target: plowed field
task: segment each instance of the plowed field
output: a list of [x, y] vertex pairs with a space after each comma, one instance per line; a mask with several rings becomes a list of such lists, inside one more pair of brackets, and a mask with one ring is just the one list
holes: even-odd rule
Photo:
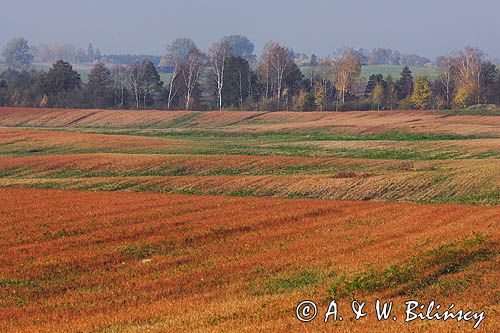
[[[364, 331], [369, 332], [430, 331], [443, 332], [472, 331], [473, 322], [419, 320], [404, 324], [404, 301], [413, 299], [486, 313], [478, 331], [493, 332], [498, 325], [499, 300], [500, 148], [500, 116], [464, 115], [431, 111], [331, 112], [306, 113], [67, 110], [0, 108], [0, 332], [253, 332]], [[318, 318], [307, 325], [295, 319], [295, 306], [305, 299], [315, 300], [321, 310]], [[376, 321], [374, 300], [394, 301], [394, 312], [399, 320]], [[321, 323], [329, 300], [336, 298], [345, 321]], [[349, 306], [354, 299], [367, 302], [368, 317], [355, 322]]]
[[493, 135], [500, 136], [500, 117], [480, 116], [450, 116], [431, 111], [380, 111], [358, 112], [266, 112], [246, 111], [236, 112], [232, 111], [214, 112], [172, 111], [136, 111], [132, 110], [122, 111], [91, 110], [8, 108], [0, 108], [0, 126], [20, 126], [41, 127], [128, 128], [132, 127], [161, 128], [171, 127], [204, 129], [211, 128], [224, 128], [228, 130], [261, 131], [292, 130], [309, 129], [331, 127], [357, 132], [384, 132], [392, 130], [408, 130], [419, 133], [452, 133]]
[[[318, 321], [304, 325], [294, 318], [294, 308], [300, 300], [313, 298], [324, 308], [335, 287], [346, 316], [351, 297], [372, 301], [377, 297], [395, 300], [397, 315], [404, 315], [403, 301], [407, 299], [436, 300], [443, 304], [453, 303], [462, 308], [480, 309], [488, 314], [479, 331], [492, 332], [497, 325], [499, 270], [498, 253], [500, 209], [451, 205], [430, 205], [289, 199], [231, 198], [207, 196], [79, 192], [31, 189], [2, 189], [0, 193], [0, 225], [3, 236], [0, 241], [0, 329], [5, 332], [78, 331], [214, 331], [277, 331], [334, 330], [398, 331], [423, 329], [453, 331], [472, 328], [470, 323], [444, 322], [376, 322], [372, 317], [360, 322], [348, 321], [326, 325]], [[358, 285], [355, 281], [365, 278], [369, 283]], [[392, 274], [393, 270], [402, 271], [396, 279]]]

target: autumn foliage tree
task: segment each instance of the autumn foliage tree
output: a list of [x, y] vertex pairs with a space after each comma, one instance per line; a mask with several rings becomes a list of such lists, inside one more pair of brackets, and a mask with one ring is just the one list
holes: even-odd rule
[[[481, 72], [484, 53], [477, 47], [466, 46], [463, 51], [459, 52], [456, 58], [458, 75], [459, 90], [458, 90], [454, 100], [456, 105], [468, 106], [475, 103], [480, 104], [481, 98]], [[474, 98], [470, 97], [474, 96]]]
[[414, 106], [418, 109], [429, 109], [432, 107], [433, 99], [431, 85], [427, 77], [425, 76], [419, 76], [415, 82], [414, 90], [412, 95], [411, 100]]
[[382, 105], [383, 105], [385, 96], [385, 91], [384, 86], [380, 83], [376, 83], [371, 96], [373, 104], [377, 106], [377, 110], [380, 110]]
[[[267, 43], [257, 63], [253, 44], [246, 36], [230, 35], [213, 44], [206, 55], [190, 38], [177, 38], [169, 44], [163, 57], [143, 55], [103, 55], [90, 44], [87, 51], [69, 44], [30, 46], [25, 38], [12, 39], [3, 50], [2, 58], [6, 68], [0, 74], [0, 105], [13, 106], [101, 108], [150, 108], [212, 110], [225, 108], [274, 111], [287, 110], [352, 110], [391, 109], [466, 108], [476, 104], [483, 106], [494, 103], [500, 106], [500, 74], [496, 62], [488, 60], [480, 48], [468, 46], [459, 52], [438, 58], [431, 64], [429, 59], [380, 48], [372, 50], [348, 48], [337, 50], [332, 57], [320, 58], [299, 53], [277, 42]], [[404, 66], [399, 76], [394, 78], [375, 73], [366, 80], [360, 77], [361, 66], [368, 63]], [[93, 63], [87, 82], [83, 82], [68, 61]], [[410, 66], [425, 66], [435, 80], [431, 83], [428, 78], [419, 77], [415, 81]], [[41, 70], [40, 65], [30, 66], [32, 62], [47, 62], [59, 59], [49, 70]], [[168, 77], [165, 88], [159, 75]], [[434, 77], [431, 66], [437, 69]]]
[[268, 42], [266, 45], [261, 58], [261, 69], [264, 73], [263, 77], [265, 77], [267, 88], [266, 86], [266, 95], [269, 95], [269, 89], [275, 93], [271, 94], [276, 98], [278, 111], [281, 109], [281, 103], [285, 77], [292, 71], [289, 65], [293, 62], [290, 56], [290, 50], [276, 42]]
[[[348, 50], [344, 50], [340, 57], [335, 61], [335, 66], [333, 76], [333, 81], [335, 85], [338, 95], [337, 100], [345, 104], [346, 95], [354, 81], [358, 78], [361, 70], [361, 62], [359, 54], [355, 51], [351, 49], [346, 49]], [[338, 102], [337, 105], [338, 108]]]

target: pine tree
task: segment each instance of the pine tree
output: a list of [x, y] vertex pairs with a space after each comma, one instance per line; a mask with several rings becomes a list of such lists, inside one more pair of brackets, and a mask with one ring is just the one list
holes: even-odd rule
[[94, 107], [105, 107], [109, 105], [111, 100], [112, 92], [112, 87], [113, 81], [111, 77], [111, 72], [103, 63], [97, 63], [92, 69], [89, 75], [88, 82], [87, 86], [90, 97]]
[[57, 94], [63, 92], [70, 92], [75, 90], [81, 86], [81, 82], [80, 75], [73, 69], [71, 64], [61, 60], [59, 60], [52, 65], [52, 67], [41, 78], [42, 83], [41, 86], [43, 92], [49, 96]]
[[386, 82], [386, 90], [385, 103], [387, 107], [391, 110], [393, 110], [398, 104], [398, 92], [397, 88], [396, 83], [395, 84], [391, 75], [388, 75], [385, 80]]
[[367, 85], [365, 89], [365, 97], [367, 97], [371, 95], [373, 91], [377, 84], [382, 84], [382, 85], [385, 89], [386, 84], [383, 78], [382, 74], [372, 74], [369, 78]]
[[141, 76], [140, 77], [140, 84], [142, 89], [143, 95], [143, 105], [146, 109], [150, 98], [154, 98], [155, 94], [159, 92], [163, 86], [163, 82], [162, 82], [154, 64], [146, 60], [144, 63]]
[[97, 60], [101, 60], [102, 56], [99, 48], [97, 48], [95, 55], [95, 59]]
[[402, 71], [401, 73], [401, 77], [397, 84], [399, 95], [399, 99], [404, 99], [412, 94], [413, 90], [413, 78], [412, 73], [409, 67], [405, 66]]

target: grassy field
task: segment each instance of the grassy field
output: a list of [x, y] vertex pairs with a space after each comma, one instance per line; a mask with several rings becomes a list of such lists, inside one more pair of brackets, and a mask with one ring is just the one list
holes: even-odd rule
[[[369, 76], [373, 74], [381, 74], [385, 77], [391, 75], [395, 81], [400, 78], [400, 74], [404, 66], [377, 65], [364, 65], [361, 69], [360, 78], [363, 80], [368, 80]], [[410, 68], [415, 79], [417, 77], [420, 75], [426, 75], [432, 80], [436, 79], [438, 75], [438, 70], [434, 68], [422, 67], [410, 67]], [[309, 67], [304, 66], [300, 68], [306, 76], [309, 72]]]
[[[367, 79], [370, 75], [375, 74], [383, 74], [385, 78], [388, 75], [392, 75], [393, 79], [397, 80], [400, 76], [403, 66], [374, 65], [369, 66], [363, 66], [361, 72], [361, 77]], [[420, 67], [410, 67], [414, 77], [416, 77], [420, 75], [424, 75], [428, 76], [432, 80], [436, 79], [438, 75], [438, 71], [434, 68]]]
[[422, 331], [469, 331], [471, 322], [377, 322], [373, 315], [360, 323], [351, 319], [326, 326], [320, 320], [304, 325], [294, 318], [294, 307], [303, 299], [315, 299], [322, 308], [334, 296], [346, 309], [353, 298], [373, 303], [376, 298], [393, 299], [398, 317], [403, 317], [406, 299], [435, 300], [442, 304], [456, 303], [457, 307], [485, 311], [488, 317], [478, 331], [494, 332], [498, 313], [500, 193], [500, 116], [478, 112], [399, 111], [361, 112], [220, 112], [85, 110], [0, 108], [0, 225], [3, 236], [0, 241], [0, 331], [45, 332], [62, 331], [134, 332], [197, 331], [201, 332], [310, 331]]

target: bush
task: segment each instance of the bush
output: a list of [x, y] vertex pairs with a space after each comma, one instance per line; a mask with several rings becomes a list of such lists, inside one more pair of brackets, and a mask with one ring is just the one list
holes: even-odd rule
[[411, 96], [408, 96], [408, 97], [400, 101], [399, 106], [400, 104], [400, 109], [405, 110], [411, 110], [415, 109], [415, 107], [411, 98]]

